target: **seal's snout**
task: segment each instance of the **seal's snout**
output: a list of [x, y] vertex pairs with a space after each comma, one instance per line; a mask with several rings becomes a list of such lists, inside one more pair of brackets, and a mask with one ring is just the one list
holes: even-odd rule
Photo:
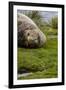
[[27, 39], [28, 43], [36, 43], [34, 44], [38, 43], [38, 40], [33, 38], [33, 37], [28, 36]]
[[33, 41], [33, 38], [29, 36], [27, 38], [28, 42]]
[[23, 14], [18, 14], [17, 20], [18, 26], [18, 33], [19, 31], [18, 36], [18, 45], [22, 47], [22, 46], [27, 47], [39, 47], [43, 46], [46, 41], [46, 38], [44, 34], [38, 27], [30, 18]]

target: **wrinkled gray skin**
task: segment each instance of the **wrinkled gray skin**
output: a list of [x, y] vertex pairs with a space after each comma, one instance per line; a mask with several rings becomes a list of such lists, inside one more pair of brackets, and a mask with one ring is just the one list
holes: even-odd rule
[[17, 17], [17, 21], [18, 35], [18, 46], [25, 47], [33, 48], [38, 47], [40, 47], [44, 45], [46, 41], [46, 37], [43, 33], [43, 32], [40, 31], [40, 30], [34, 22], [29, 18], [25, 15], [23, 14], [18, 14]]

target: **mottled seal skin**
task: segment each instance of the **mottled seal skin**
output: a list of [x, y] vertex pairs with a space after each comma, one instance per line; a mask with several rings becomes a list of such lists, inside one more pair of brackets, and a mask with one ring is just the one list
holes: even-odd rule
[[44, 45], [46, 41], [46, 36], [44, 34], [37, 26], [30, 18], [23, 14], [17, 14], [17, 22], [18, 36], [18, 46], [23, 47], [27, 47], [31, 48], [40, 47]]

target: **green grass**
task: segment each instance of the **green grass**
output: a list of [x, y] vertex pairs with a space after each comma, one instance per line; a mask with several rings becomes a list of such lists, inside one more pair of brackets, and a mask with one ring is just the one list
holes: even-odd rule
[[49, 28], [47, 29], [41, 29], [43, 33], [44, 32], [45, 35], [57, 35], [58, 34], [58, 30], [57, 29]]
[[58, 73], [57, 67], [57, 63], [58, 65], [57, 60], [57, 38], [51, 38], [53, 39], [48, 38], [46, 43], [43, 47], [34, 49], [22, 48], [18, 48], [18, 71], [22, 70], [23, 69], [27, 70], [28, 72], [32, 72], [32, 74], [28, 76], [17, 78], [20, 79], [33, 79], [37, 78], [35, 79], [42, 78], [53, 78], [57, 77], [57, 71]]

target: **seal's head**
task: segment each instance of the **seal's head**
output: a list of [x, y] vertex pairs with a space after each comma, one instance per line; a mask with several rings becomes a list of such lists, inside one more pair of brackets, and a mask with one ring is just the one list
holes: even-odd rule
[[17, 23], [18, 37], [18, 46], [21, 47], [25, 47], [32, 48], [39, 47], [43, 46], [46, 41], [46, 38], [44, 34], [38, 27], [30, 18], [23, 14], [18, 14], [17, 17]]
[[24, 34], [25, 46], [28, 47], [37, 47], [38, 45], [39, 40], [38, 39], [38, 33], [34, 30], [25, 30]]

